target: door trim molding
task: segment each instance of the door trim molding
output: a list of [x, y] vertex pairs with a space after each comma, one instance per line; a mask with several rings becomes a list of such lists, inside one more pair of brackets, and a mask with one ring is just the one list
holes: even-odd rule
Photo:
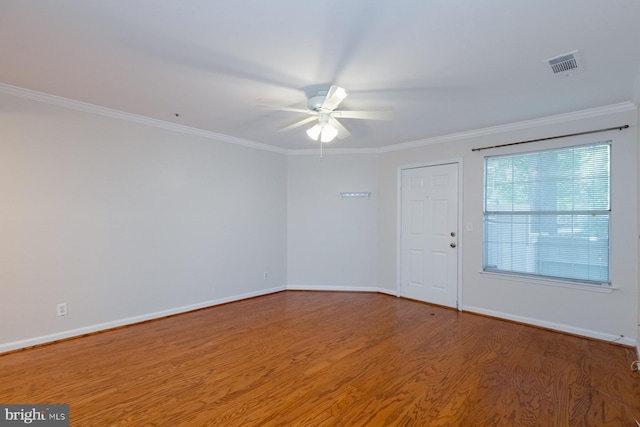
[[[396, 192], [397, 196], [396, 229], [396, 296], [401, 297], [401, 260], [402, 238], [402, 172], [405, 170], [425, 167], [438, 166], [452, 164], [457, 164], [458, 170], [458, 247], [464, 248], [464, 242], [463, 213], [464, 209], [463, 200], [463, 158], [458, 157], [450, 159], [417, 163], [398, 166], [397, 171], [397, 188]], [[459, 250], [458, 253], [457, 276], [457, 310], [462, 312], [463, 302], [463, 283], [462, 279], [463, 251]]]

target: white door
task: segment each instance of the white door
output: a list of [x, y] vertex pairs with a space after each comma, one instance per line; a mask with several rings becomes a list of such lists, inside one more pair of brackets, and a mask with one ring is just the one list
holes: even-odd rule
[[401, 183], [401, 218], [400, 295], [404, 297], [450, 307], [457, 307], [458, 281], [458, 163], [447, 164], [402, 170]]

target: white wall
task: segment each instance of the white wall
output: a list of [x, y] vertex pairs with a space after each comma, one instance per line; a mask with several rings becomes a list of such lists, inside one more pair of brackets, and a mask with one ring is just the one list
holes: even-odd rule
[[[463, 205], [461, 214], [463, 223], [473, 222], [473, 231], [458, 230], [462, 233], [461, 257], [463, 293], [461, 297], [463, 309], [604, 339], [614, 339], [624, 335], [620, 342], [636, 344], [638, 317], [638, 133], [636, 128], [638, 116], [634, 109], [614, 114], [481, 136], [462, 138], [441, 143], [381, 154], [379, 161], [378, 238], [378, 287], [395, 290], [397, 283], [397, 230], [398, 168], [407, 165], [463, 157]], [[505, 154], [599, 141], [613, 139], [612, 158], [612, 191], [611, 278], [615, 291], [608, 293], [554, 286], [523, 280], [506, 280], [482, 273], [482, 230], [483, 160], [485, 155]], [[577, 137], [567, 138], [472, 153], [471, 148], [487, 146], [616, 126], [630, 124], [630, 129]]]
[[[398, 169], [403, 166], [462, 157], [464, 163], [462, 221], [475, 224], [472, 233], [461, 229], [462, 301], [464, 309], [605, 339], [625, 336], [622, 342], [632, 344], [640, 337], [638, 242], [639, 151], [638, 114], [637, 110], [480, 136], [452, 139], [443, 143], [374, 154], [326, 154], [322, 160], [316, 155], [285, 155], [72, 110], [7, 95], [0, 95], [0, 313], [0, 352], [29, 345], [281, 289], [324, 289], [397, 291], [397, 233]], [[482, 183], [484, 154], [501, 154], [605, 140], [613, 139], [612, 196], [612, 281], [616, 290], [607, 294], [518, 280], [503, 280], [482, 273]], [[626, 124], [632, 129], [472, 153], [471, 148]], [[340, 191], [372, 191], [371, 199], [340, 199]], [[56, 303], [67, 302], [70, 315], [57, 317]]]
[[[378, 201], [377, 174], [377, 154], [338, 154], [326, 155], [321, 159], [318, 154], [288, 156], [288, 261], [287, 286], [291, 289], [340, 289], [377, 290], [377, 205]], [[371, 199], [341, 199], [340, 191], [371, 191]]]
[[[0, 293], [0, 352], [76, 334], [284, 288], [286, 281], [286, 216], [287, 160], [285, 155], [77, 111], [7, 95], [0, 95]], [[56, 316], [56, 303], [67, 302], [69, 314], [63, 317]], [[269, 271], [269, 280], [264, 280], [263, 271]]]

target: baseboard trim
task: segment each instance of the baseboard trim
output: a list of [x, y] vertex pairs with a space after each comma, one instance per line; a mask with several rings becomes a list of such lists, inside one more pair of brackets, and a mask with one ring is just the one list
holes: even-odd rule
[[461, 309], [464, 311], [517, 322], [566, 333], [604, 341], [612, 342], [631, 347], [636, 347], [640, 354], [640, 345], [637, 340], [629, 337], [621, 337], [617, 335], [584, 329], [566, 325], [516, 315], [464, 305]]
[[398, 297], [400, 296], [397, 290], [393, 290], [382, 288], [376, 288], [378, 293], [386, 294], [391, 296]]
[[47, 344], [88, 334], [106, 331], [112, 329], [175, 315], [228, 303], [261, 296], [286, 290], [286, 286], [281, 286], [253, 292], [207, 301], [189, 305], [127, 318], [102, 323], [79, 328], [12, 342], [0, 344], [0, 354], [21, 349]]
[[375, 287], [348, 286], [338, 285], [329, 285], [325, 286], [321, 285], [287, 285], [286, 290], [314, 291], [331, 291], [354, 292], [370, 292], [388, 294], [388, 295], [397, 296], [396, 292], [388, 289]]
[[[299, 285], [286, 285], [262, 290], [198, 303], [180, 307], [112, 321], [17, 341], [0, 344], [0, 354], [8, 352], [51, 343], [84, 335], [158, 319], [223, 304], [266, 295], [287, 290], [361, 292], [371, 292], [385, 294], [398, 297], [397, 291], [375, 287], [339, 286]], [[484, 309], [471, 306], [463, 305], [461, 310], [469, 312], [512, 321], [604, 341], [614, 341], [619, 344], [635, 347], [640, 361], [640, 341], [629, 337], [624, 337], [565, 325], [551, 322]]]

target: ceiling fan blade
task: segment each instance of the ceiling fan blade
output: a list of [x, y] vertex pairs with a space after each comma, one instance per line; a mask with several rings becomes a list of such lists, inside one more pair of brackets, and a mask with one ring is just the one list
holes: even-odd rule
[[312, 121], [317, 120], [317, 118], [313, 116], [311, 116], [298, 121], [286, 126], [279, 128], [278, 131], [279, 132], [287, 131], [303, 125]]
[[384, 120], [390, 120], [394, 117], [392, 111], [388, 110], [376, 110], [372, 111], [335, 111], [331, 114], [336, 117], [352, 119]]
[[295, 108], [280, 106], [264, 104], [258, 104], [257, 107], [261, 108], [274, 110], [300, 113], [309, 114], [315, 114], [315, 112], [307, 109], [297, 108]]
[[332, 117], [329, 117], [328, 121], [330, 125], [337, 129], [338, 133], [337, 138], [342, 139], [346, 138], [351, 135], [350, 133], [339, 121]]
[[327, 112], [335, 110], [340, 104], [348, 95], [348, 92], [343, 88], [338, 86], [332, 85], [327, 93], [326, 97], [320, 109]]

